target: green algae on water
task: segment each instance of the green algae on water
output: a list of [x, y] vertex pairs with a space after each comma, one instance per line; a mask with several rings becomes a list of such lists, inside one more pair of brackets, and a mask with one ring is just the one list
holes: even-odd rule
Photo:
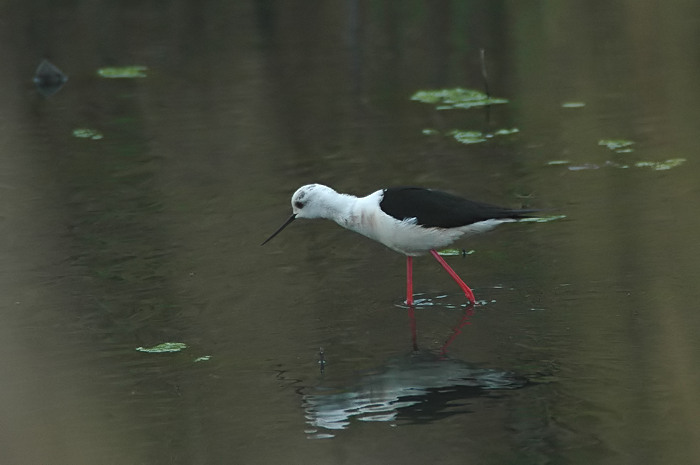
[[607, 147], [609, 149], [617, 153], [628, 153], [633, 151], [632, 144], [633, 146], [634, 142], [630, 140], [618, 139], [619, 140], [605, 139], [603, 140], [599, 140], [598, 145]]
[[475, 250], [471, 249], [472, 250], [460, 249], [444, 249], [439, 251], [438, 250], [438, 254], [442, 256], [463, 256], [470, 255], [475, 253]]
[[471, 144], [483, 142], [487, 140], [483, 133], [476, 131], [468, 131], [452, 130], [449, 134], [453, 136], [455, 140], [461, 143], [466, 144]]
[[675, 168], [683, 164], [687, 160], [684, 158], [675, 158], [662, 161], [639, 161], [632, 164], [613, 162], [615, 161], [607, 161], [599, 166], [599, 164], [585, 163], [577, 165], [572, 165], [570, 161], [566, 160], [553, 160], [546, 163], [549, 166], [557, 166], [568, 165], [567, 169], [571, 171], [596, 170], [605, 167], [609, 167], [621, 169], [628, 169], [632, 167], [639, 168], [651, 168], [652, 170], [661, 171]]
[[188, 347], [185, 343], [175, 342], [165, 342], [152, 347], [147, 348], [141, 347], [136, 348], [137, 352], [138, 351], [149, 353], [161, 353], [178, 352]]
[[149, 69], [145, 66], [125, 66], [123, 67], [107, 67], [98, 69], [98, 75], [105, 78], [118, 78], [122, 79], [137, 78], [143, 78], [147, 77], [146, 71]]
[[498, 136], [514, 134], [520, 132], [516, 127], [511, 129], [500, 129], [492, 133], [483, 133], [479, 131], [475, 131], [453, 130], [447, 133], [449, 135], [459, 142], [465, 144], [471, 144], [484, 142], [489, 139]]
[[566, 165], [572, 163], [568, 160], [552, 160], [546, 163], [547, 166]]
[[72, 135], [77, 138], [82, 138], [87, 139], [98, 140], [103, 138], [103, 135], [98, 131], [94, 129], [86, 128], [78, 128], [73, 130]]
[[500, 129], [494, 132], [492, 136], [508, 135], [515, 134], [520, 132], [518, 128], [513, 128], [509, 129]]
[[635, 167], [648, 167], [652, 169], [657, 171], [666, 170], [677, 167], [684, 163], [687, 160], [683, 158], [677, 158], [673, 159], [669, 159], [661, 162], [641, 161], [634, 164]]
[[473, 89], [455, 88], [451, 89], [423, 90], [417, 92], [411, 96], [411, 100], [437, 105], [437, 110], [458, 109], [465, 109], [497, 104], [508, 103], [508, 99], [497, 98], [491, 97], [484, 93]]

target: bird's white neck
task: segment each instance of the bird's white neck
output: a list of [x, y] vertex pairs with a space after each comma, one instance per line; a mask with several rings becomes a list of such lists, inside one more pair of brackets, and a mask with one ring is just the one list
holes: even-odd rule
[[346, 228], [352, 229], [350, 225], [351, 224], [358, 198], [352, 195], [337, 193], [328, 196], [325, 200], [324, 218], [329, 219]]
[[336, 212], [337, 216], [331, 218], [341, 226], [369, 237], [374, 237], [372, 224], [376, 221], [375, 217], [378, 212], [377, 205], [381, 198], [382, 191], [378, 191], [367, 196], [358, 198], [354, 196], [341, 194], [345, 198], [341, 200], [342, 204]]
[[298, 218], [320, 218], [332, 220], [343, 227], [359, 233], [377, 239], [373, 226], [380, 211], [378, 207], [384, 191], [379, 190], [365, 197], [358, 198], [352, 195], [339, 193], [329, 187], [318, 184], [314, 184], [300, 187], [292, 198], [293, 211]]

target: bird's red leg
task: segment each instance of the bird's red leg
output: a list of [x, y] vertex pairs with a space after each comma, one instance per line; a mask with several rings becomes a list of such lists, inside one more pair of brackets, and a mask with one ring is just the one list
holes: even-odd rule
[[408, 310], [409, 322], [411, 333], [411, 338], [413, 351], [418, 351], [417, 338], [417, 327], [415, 317], [415, 311], [414, 306], [409, 306]]
[[466, 309], [465, 313], [458, 325], [454, 327], [452, 331], [452, 335], [448, 338], [441, 348], [440, 352], [442, 356], [446, 356], [448, 348], [461, 332], [462, 328], [466, 325], [471, 324], [469, 318], [474, 315], [474, 305], [470, 303]]
[[472, 304], [476, 302], [473, 292], [461, 279], [457, 274], [446, 262], [438, 253], [435, 249], [431, 249], [430, 252], [433, 256], [442, 266], [458, 284], [464, 292], [470, 303]]
[[407, 256], [406, 266], [407, 282], [407, 291], [406, 304], [411, 307], [414, 303], [413, 300], [413, 295], [412, 262], [412, 256]]

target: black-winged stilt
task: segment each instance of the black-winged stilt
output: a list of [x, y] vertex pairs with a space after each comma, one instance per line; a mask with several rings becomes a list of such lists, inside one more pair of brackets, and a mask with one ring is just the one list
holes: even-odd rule
[[371, 238], [398, 252], [407, 255], [407, 305], [413, 305], [412, 257], [430, 253], [452, 277], [464, 292], [470, 303], [476, 302], [472, 291], [438, 253], [435, 249], [447, 246], [463, 236], [487, 231], [504, 222], [511, 222], [537, 210], [523, 209], [511, 209], [468, 200], [442, 191], [415, 187], [397, 187], [381, 189], [363, 198], [339, 193], [331, 188], [320, 184], [311, 184], [300, 187], [293, 195], [291, 201], [293, 213], [262, 245], [266, 244], [297, 218], [323, 218], [332, 220], [341, 226]]

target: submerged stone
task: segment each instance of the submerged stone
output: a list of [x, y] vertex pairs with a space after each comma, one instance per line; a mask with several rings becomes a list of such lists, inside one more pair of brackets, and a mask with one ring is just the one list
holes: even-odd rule
[[37, 68], [33, 80], [39, 93], [45, 97], [49, 97], [59, 91], [67, 81], [68, 77], [58, 68], [49, 61], [44, 58]]

